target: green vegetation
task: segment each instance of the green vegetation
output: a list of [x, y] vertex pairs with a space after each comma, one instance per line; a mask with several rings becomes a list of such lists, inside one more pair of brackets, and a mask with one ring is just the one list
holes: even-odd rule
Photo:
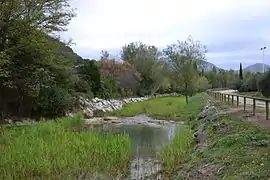
[[84, 59], [79, 56], [69, 47], [72, 42], [62, 42], [59, 36], [54, 35], [67, 30], [68, 25], [76, 13], [68, 0], [50, 0], [46, 1], [38, 0], [27, 0], [23, 1], [17, 0], [6, 0], [5, 3], [1, 3], [0, 8], [2, 15], [0, 20], [2, 23], [0, 31], [1, 36], [0, 47], [0, 120], [6, 119], [10, 117], [28, 117], [38, 119], [42, 117], [51, 118], [60, 117], [70, 110], [77, 110], [79, 106], [79, 97], [121, 98], [123, 97], [152, 95], [156, 93], [168, 93], [177, 92], [186, 96], [186, 103], [188, 103], [188, 97], [211, 88], [226, 87], [236, 89], [243, 92], [254, 91], [260, 91], [265, 97], [269, 97], [268, 74], [242, 72], [242, 66], [239, 74], [234, 70], [227, 71], [219, 69], [206, 63], [206, 47], [198, 41], [189, 36], [186, 40], [179, 40], [163, 49], [159, 49], [152, 45], [148, 45], [142, 42], [133, 42], [123, 45], [121, 52], [121, 62], [113, 58], [108, 51], [102, 49], [100, 59], [94, 60]]
[[[185, 41], [178, 41], [161, 50], [154, 46], [145, 44], [141, 42], [133, 42], [122, 46], [121, 57], [123, 62], [116, 61], [106, 50], [102, 52], [100, 61], [84, 59], [74, 53], [67, 42], [62, 42], [59, 37], [52, 36], [66, 30], [67, 26], [75, 14], [69, 0], [5, 0], [0, 5], [1, 18], [0, 37], [0, 120], [25, 117], [39, 119], [43, 117], [52, 119], [58, 117], [64, 116], [67, 111], [79, 108], [79, 97], [119, 98], [123, 97], [152, 95], [156, 93], [169, 93], [173, 92], [182, 93], [186, 97], [171, 97], [152, 99], [148, 101], [129, 104], [124, 109], [111, 113], [118, 116], [132, 116], [142, 112], [157, 119], [180, 120], [186, 120], [194, 130], [202, 128], [208, 137], [207, 148], [194, 157], [189, 155], [192, 144], [192, 132], [186, 128], [177, 136], [172, 145], [166, 148], [161, 153], [166, 175], [171, 176], [182, 163], [181, 171], [190, 173], [196, 171], [201, 164], [212, 162], [219, 166], [220, 172], [216, 177], [227, 179], [269, 179], [269, 138], [268, 133], [240, 119], [229, 116], [217, 118], [206, 122], [197, 121], [196, 117], [200, 109], [201, 97], [194, 94], [204, 91], [209, 88], [229, 88], [236, 89], [242, 92], [261, 92], [264, 97], [270, 97], [270, 71], [264, 74], [243, 72], [241, 63], [239, 74], [232, 70], [227, 71], [219, 69], [213, 66], [211, 71], [206, 65], [205, 57], [206, 49], [199, 41], [194, 41], [190, 35]], [[130, 142], [127, 136], [110, 134], [102, 135], [91, 131], [83, 132], [75, 132], [71, 130], [75, 127], [81, 125], [82, 117], [78, 116], [73, 118], [63, 118], [48, 122], [44, 120], [32, 126], [0, 128], [0, 172], [2, 179], [68, 179], [73, 179], [82, 171], [87, 172], [102, 171], [114, 175], [128, 171], [130, 156]]]
[[164, 176], [169, 178], [170, 177], [179, 170], [186, 161], [190, 160], [192, 151], [193, 151], [194, 145], [194, 139], [193, 132], [189, 127], [183, 126], [181, 129], [179, 133], [177, 133], [171, 145], [168, 146], [163, 149], [160, 153], [160, 155], [163, 167]]
[[182, 42], [179, 41], [175, 44], [170, 45], [165, 49], [164, 50], [164, 54], [168, 57], [172, 71], [171, 76], [174, 82], [176, 82], [178, 87], [182, 89], [182, 91], [186, 98], [186, 103], [188, 103], [188, 96], [189, 96], [195, 93], [196, 91], [197, 86], [196, 85], [199, 78], [198, 66], [197, 65], [199, 62], [202, 66], [205, 59], [206, 47], [201, 44], [200, 41], [194, 41], [192, 37], [190, 35], [187, 40]]
[[[123, 109], [119, 110], [109, 113], [110, 115], [124, 117], [129, 117], [134, 116], [138, 114], [145, 114], [156, 119], [167, 120], [184, 120], [188, 116], [186, 115], [192, 114], [196, 115], [196, 113], [198, 113], [197, 107], [198, 109], [199, 104], [195, 104], [191, 100], [191, 105], [187, 105], [185, 102], [185, 97], [181, 96], [179, 97], [168, 97], [154, 98], [146, 101], [131, 103], [126, 105]], [[198, 98], [198, 96], [194, 96], [193, 99]]]
[[261, 93], [262, 93], [262, 95], [268, 98], [270, 97], [270, 89], [269, 85], [270, 79], [269, 81], [270, 75], [270, 70], [267, 70], [269, 71], [265, 73], [262, 77], [258, 83], [259, 88]]
[[239, 74], [239, 79], [242, 80], [243, 80], [243, 76], [242, 63], [240, 63]]
[[1, 151], [0, 158], [1, 163], [0, 168], [1, 179], [74, 179], [81, 173], [87, 173], [102, 172], [113, 177], [119, 174], [125, 174], [129, 172], [129, 164], [131, 156], [131, 143], [127, 135], [114, 135], [110, 133], [106, 134], [101, 134], [91, 131], [77, 132], [73, 130], [73, 128], [82, 124], [82, 116], [78, 115], [77, 117], [57, 119], [54, 121], [42, 121], [37, 124], [25, 127], [20, 127], [0, 128], [0, 139], [1, 143], [0, 150]]
[[[214, 179], [269, 179], [270, 177], [269, 173], [270, 161], [270, 138], [269, 131], [263, 130], [255, 125], [241, 118], [226, 113], [215, 116], [216, 117], [203, 120], [190, 119], [186, 122], [193, 126], [193, 130], [199, 130], [200, 134], [197, 136], [200, 141], [198, 145], [198, 150], [194, 152], [194, 156], [190, 160], [185, 162], [182, 167], [177, 178], [181, 178], [189, 174], [189, 178], [202, 178], [210, 177]], [[205, 171], [205, 176], [197, 172], [199, 172]], [[209, 166], [213, 167], [203, 169], [203, 167]], [[206, 98], [209, 99], [208, 95]]]
[[[176, 134], [174, 139], [172, 143], [163, 149], [160, 153], [160, 157], [162, 162], [164, 175], [165, 177], [170, 179], [174, 175], [181, 169], [186, 162], [190, 161], [192, 157], [192, 153], [194, 150], [195, 143], [193, 133], [194, 133], [192, 129], [191, 130], [190, 125], [183, 125], [178, 133]], [[193, 119], [191, 120], [196, 119], [196, 115], [200, 112], [201, 102], [202, 97], [200, 93], [190, 98], [190, 102], [189, 104], [185, 104], [179, 109], [178, 110], [179, 114], [181, 114], [181, 118], [184, 120]], [[183, 101], [184, 103], [185, 99], [183, 96]]]
[[209, 146], [209, 152], [205, 152], [205, 158], [211, 159], [216, 163], [224, 167], [220, 173], [219, 177], [225, 179], [269, 179], [270, 155], [270, 151], [269, 147], [270, 143], [270, 138], [269, 133], [244, 120], [240, 118], [234, 117], [228, 117], [225, 119], [217, 119], [220, 123], [223, 128], [215, 128], [214, 125], [210, 126], [207, 132], [211, 140], [211, 144]]
[[194, 41], [190, 35], [186, 41], [177, 41], [177, 43], [170, 45], [164, 50], [160, 50], [154, 46], [145, 44], [141, 42], [133, 42], [123, 45], [121, 53], [122, 62], [115, 60], [106, 50], [102, 50], [101, 54], [100, 61], [84, 59], [77, 55], [69, 46], [72, 42], [62, 42], [59, 36], [53, 35], [67, 30], [67, 27], [71, 20], [76, 14], [68, 0], [50, 0], [46, 1], [38, 0], [27, 0], [23, 1], [17, 0], [8, 0], [0, 4], [0, 10], [2, 14], [0, 21], [2, 22], [0, 32], [2, 38], [0, 42], [0, 117], [1, 120], [11, 117], [28, 117], [38, 119], [42, 117], [51, 118], [64, 116], [66, 112], [73, 110], [77, 110], [79, 106], [79, 97], [90, 98], [96, 97], [105, 98], [116, 98], [136, 96], [152, 95], [156, 93], [163, 93], [178, 92], [186, 95], [186, 102], [188, 102], [188, 96], [207, 89], [210, 85], [207, 78], [199, 77], [204, 74], [199, 72], [205, 59], [205, 48], [201, 45], [199, 41]]
[[180, 109], [182, 109], [185, 105], [185, 101], [184, 97], [163, 97], [159, 98], [156, 98], [145, 101], [132, 103], [126, 105], [123, 109], [115, 111], [109, 114], [116, 116], [129, 117], [144, 113], [145, 114], [151, 117], [158, 119], [177, 120], [181, 120], [180, 113]]

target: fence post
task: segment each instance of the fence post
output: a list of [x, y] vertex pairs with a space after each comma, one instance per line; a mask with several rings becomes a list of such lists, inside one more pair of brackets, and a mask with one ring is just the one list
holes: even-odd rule
[[253, 98], [253, 117], [255, 115], [256, 105], [256, 100], [257, 99]]
[[237, 108], [239, 105], [239, 96], [237, 94]]
[[231, 96], [232, 98], [231, 102], [233, 106], [234, 103], [234, 95]]
[[221, 94], [221, 102], [223, 102], [223, 94]]
[[266, 103], [266, 120], [270, 119], [269, 118], [269, 101], [267, 99], [265, 103]]
[[246, 97], [244, 97], [244, 112], [246, 109]]
[[228, 104], [230, 104], [230, 95], [228, 93], [228, 98], [227, 101], [228, 99]]

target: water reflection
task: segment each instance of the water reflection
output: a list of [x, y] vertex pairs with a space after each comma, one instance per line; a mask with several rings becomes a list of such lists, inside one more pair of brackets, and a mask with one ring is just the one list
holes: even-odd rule
[[[132, 144], [132, 153], [133, 159], [131, 163], [131, 173], [129, 179], [150, 179], [151, 174], [154, 174], [161, 170], [161, 166], [158, 161], [157, 154], [164, 146], [169, 144], [173, 141], [175, 134], [180, 128], [177, 124], [173, 122], [164, 124], [164, 125], [150, 123], [146, 123], [149, 119], [144, 118], [141, 116], [137, 117], [141, 123], [143, 120], [143, 124], [132, 123], [109, 124], [103, 127], [103, 131], [110, 131], [116, 133], [126, 133], [130, 137]], [[134, 122], [136, 121], [136, 117], [133, 117], [132, 120]], [[153, 179], [157, 179], [156, 177]]]
[[128, 134], [131, 140], [132, 144], [132, 155], [135, 156], [150, 156], [159, 151], [163, 146], [168, 144], [173, 140], [175, 133], [176, 129], [176, 125], [171, 123], [167, 125], [158, 126], [154, 126], [141, 124], [111, 124], [103, 128], [104, 131], [110, 131], [116, 133], [124, 133]]

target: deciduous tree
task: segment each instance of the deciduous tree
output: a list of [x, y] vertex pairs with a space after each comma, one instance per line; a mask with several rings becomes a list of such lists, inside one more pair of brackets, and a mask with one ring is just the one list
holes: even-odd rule
[[206, 50], [204, 46], [198, 41], [194, 41], [192, 37], [190, 36], [189, 36], [186, 41], [179, 41], [175, 44], [170, 45], [164, 50], [164, 54], [168, 57], [172, 70], [173, 68], [174, 74], [174, 79], [179, 85], [183, 86], [185, 97], [186, 95], [186, 103], [188, 103], [188, 96], [192, 94], [194, 92], [195, 84], [197, 80], [198, 76], [198, 72], [194, 67], [194, 62], [198, 62], [206, 60], [205, 59], [205, 54]]

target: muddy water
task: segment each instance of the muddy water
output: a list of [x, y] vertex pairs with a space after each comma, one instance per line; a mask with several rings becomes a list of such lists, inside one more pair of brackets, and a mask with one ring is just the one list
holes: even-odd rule
[[123, 119], [122, 123], [114, 124], [108, 124], [103, 127], [103, 131], [110, 131], [116, 133], [124, 133], [128, 134], [131, 140], [132, 144], [132, 155], [133, 159], [131, 163], [131, 169], [130, 176], [126, 179], [162, 179], [157, 177], [158, 172], [163, 168], [158, 160], [158, 153], [162, 147], [171, 143], [173, 139], [175, 134], [179, 129], [179, 125], [173, 122], [157, 123], [152, 119], [144, 115], [140, 115], [135, 117]]

